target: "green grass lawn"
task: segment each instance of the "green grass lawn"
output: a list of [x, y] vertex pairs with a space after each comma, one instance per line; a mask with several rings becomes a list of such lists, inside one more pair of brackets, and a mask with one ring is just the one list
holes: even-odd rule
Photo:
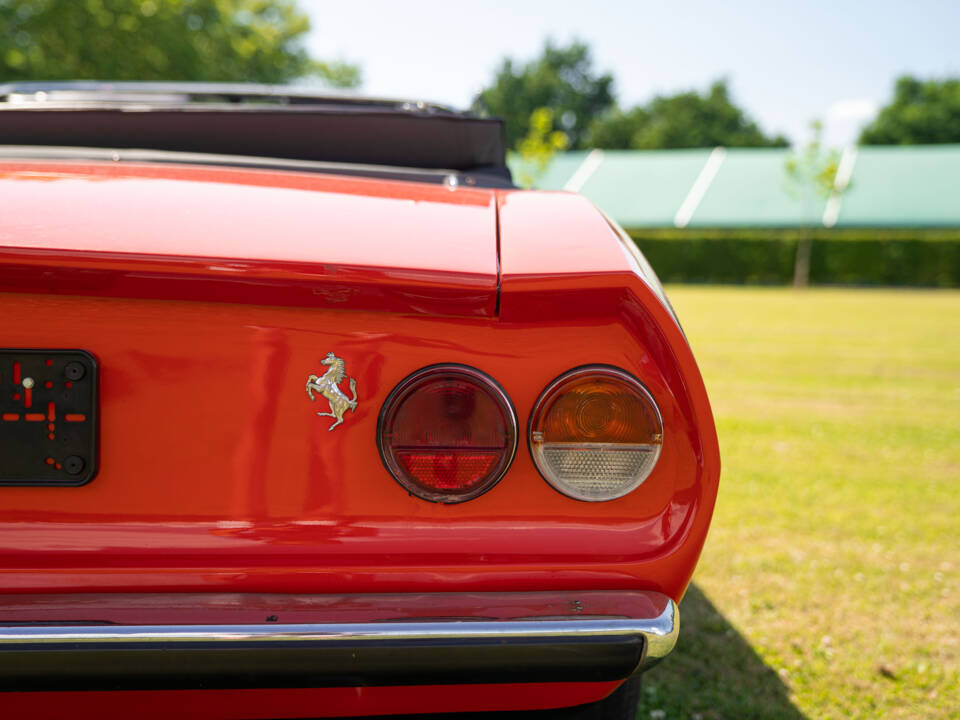
[[667, 288], [704, 374], [718, 426], [723, 464], [720, 494], [712, 528], [692, 586], [681, 607], [681, 640], [675, 653], [647, 675], [638, 718], [791, 718], [960, 718], [960, 292], [682, 287]]

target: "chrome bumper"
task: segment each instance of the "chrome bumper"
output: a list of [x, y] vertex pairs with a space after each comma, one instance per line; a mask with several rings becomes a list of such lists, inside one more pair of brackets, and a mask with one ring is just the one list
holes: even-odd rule
[[[593, 591], [580, 593], [498, 593], [340, 596], [101, 596], [102, 606], [88, 596], [10, 596], [0, 601], [0, 690], [143, 689], [370, 686], [534, 682], [619, 681], [654, 664], [673, 650], [678, 632], [677, 608], [673, 601], [658, 593]], [[263, 615], [264, 609], [277, 611], [258, 622], [210, 622]], [[148, 618], [154, 614], [157, 624], [129, 624], [130, 618]], [[181, 621], [190, 616], [204, 620], [200, 625]], [[163, 607], [164, 597], [175, 603], [174, 608]], [[77, 620], [93, 613], [101, 619]], [[297, 622], [276, 622], [287, 615]]]

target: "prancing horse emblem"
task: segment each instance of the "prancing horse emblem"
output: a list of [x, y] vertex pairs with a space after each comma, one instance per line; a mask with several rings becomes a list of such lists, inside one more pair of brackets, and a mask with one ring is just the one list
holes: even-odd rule
[[350, 376], [349, 381], [350, 390], [353, 395], [352, 399], [347, 397], [339, 386], [345, 375], [345, 361], [328, 351], [326, 358], [320, 362], [329, 367], [322, 377], [313, 374], [309, 375], [306, 385], [306, 391], [311, 400], [315, 400], [314, 391], [319, 393], [328, 400], [330, 407], [330, 412], [318, 412], [317, 415], [333, 417], [337, 420], [327, 430], [331, 431], [343, 422], [343, 416], [347, 410], [354, 411], [357, 406], [356, 380]]

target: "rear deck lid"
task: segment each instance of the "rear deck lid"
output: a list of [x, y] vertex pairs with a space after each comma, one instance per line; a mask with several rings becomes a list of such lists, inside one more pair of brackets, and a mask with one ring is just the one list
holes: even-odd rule
[[6, 290], [108, 296], [153, 297], [276, 305], [367, 309], [449, 315], [490, 316], [495, 312], [498, 273], [494, 195], [489, 190], [278, 171], [115, 163], [0, 162], [0, 194], [4, 199], [4, 212], [0, 220], [0, 282]]

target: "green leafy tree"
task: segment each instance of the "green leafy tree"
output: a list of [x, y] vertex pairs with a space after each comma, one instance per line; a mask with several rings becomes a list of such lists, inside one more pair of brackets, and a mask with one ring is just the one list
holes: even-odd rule
[[881, 110], [875, 120], [862, 131], [860, 138], [861, 144], [917, 144], [960, 143], [960, 79], [931, 80], [923, 81], [910, 76], [902, 76], [896, 82], [893, 100]]
[[519, 159], [518, 184], [524, 187], [532, 187], [544, 172], [555, 154], [566, 149], [570, 143], [566, 133], [554, 128], [554, 111], [549, 108], [537, 108], [531, 115], [528, 132], [526, 136], [519, 141], [516, 153]]
[[534, 111], [544, 107], [550, 108], [573, 147], [580, 147], [590, 122], [613, 105], [613, 77], [609, 74], [598, 74], [594, 71], [589, 46], [576, 41], [565, 47], [556, 46], [548, 40], [540, 57], [528, 63], [520, 65], [508, 58], [504, 60], [497, 71], [493, 84], [481, 92], [474, 100], [474, 110], [505, 118], [507, 146], [516, 149], [521, 139], [528, 135]]
[[646, 107], [639, 105], [629, 110], [623, 110], [618, 107], [613, 108], [600, 118], [594, 120], [589, 129], [586, 138], [586, 143], [589, 147], [607, 149], [629, 149], [634, 147], [635, 138], [640, 130], [648, 126], [650, 122], [650, 115]]
[[309, 20], [291, 0], [0, 0], [0, 81], [19, 81], [67, 79], [283, 82], [306, 76], [316, 76], [335, 86], [355, 86], [360, 82], [359, 69], [340, 62], [322, 62], [312, 59], [301, 43], [309, 29]]
[[707, 93], [685, 92], [669, 96], [657, 96], [648, 103], [628, 111], [615, 109], [593, 122], [586, 137], [586, 144], [592, 147], [615, 149], [689, 148], [722, 146], [729, 147], [785, 147], [789, 142], [782, 136], [769, 137], [731, 100], [726, 80], [715, 81]]

